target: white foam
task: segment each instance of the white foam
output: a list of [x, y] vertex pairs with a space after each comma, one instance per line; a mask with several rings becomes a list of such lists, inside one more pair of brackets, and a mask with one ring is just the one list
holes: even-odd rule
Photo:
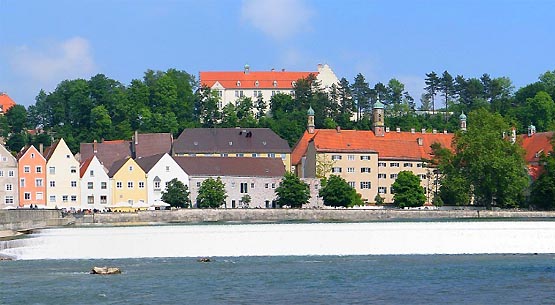
[[21, 247], [4, 249], [0, 253], [22, 259], [103, 259], [149, 257], [251, 256], [312, 255], [372, 255], [395, 254], [471, 254], [494, 253], [555, 253], [555, 222], [412, 222], [356, 223], [272, 224], [147, 226], [135, 227], [103, 227], [50, 229], [42, 231], [31, 238], [19, 243]]

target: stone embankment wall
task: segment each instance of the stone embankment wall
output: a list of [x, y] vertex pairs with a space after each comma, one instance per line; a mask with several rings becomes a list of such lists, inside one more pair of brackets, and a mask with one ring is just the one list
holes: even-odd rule
[[0, 230], [11, 230], [15, 231], [49, 227], [62, 226], [68, 224], [71, 219], [67, 218], [63, 218], [60, 210], [54, 210], [38, 209], [34, 210], [24, 209], [16, 209], [12, 210], [0, 210]]
[[356, 222], [390, 220], [415, 220], [473, 218], [551, 218], [555, 218], [555, 212], [531, 212], [509, 211], [444, 210], [360, 210], [340, 209], [336, 210], [330, 209], [316, 210], [308, 209], [304, 210], [290, 209], [188, 209], [169, 211], [142, 211], [134, 213], [103, 213], [92, 215], [86, 215], [75, 220], [75, 224], [114, 224], [119, 223], [138, 224], [184, 222], [194, 223], [201, 222], [262, 222], [295, 221], [331, 222], [335, 221]]

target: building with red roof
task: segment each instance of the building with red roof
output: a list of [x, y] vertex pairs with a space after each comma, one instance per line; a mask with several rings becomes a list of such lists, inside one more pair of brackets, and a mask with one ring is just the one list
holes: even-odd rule
[[319, 64], [316, 71], [295, 72], [289, 71], [272, 69], [269, 71], [251, 71], [248, 65], [245, 66], [243, 71], [201, 71], [199, 76], [201, 85], [208, 87], [220, 97], [220, 108], [243, 97], [249, 97], [253, 100], [257, 100], [261, 96], [265, 101], [269, 101], [273, 95], [280, 93], [290, 94], [293, 95], [296, 82], [300, 79], [305, 78], [312, 74], [316, 77], [323, 89], [327, 89], [333, 84], [339, 83], [338, 78], [327, 64]]
[[528, 174], [535, 180], [542, 174], [542, 167], [540, 162], [543, 155], [549, 155], [552, 153], [553, 149], [552, 143], [555, 132], [552, 131], [548, 132], [540, 132], [536, 133], [535, 126], [531, 125], [528, 128], [528, 134], [519, 136], [519, 142], [525, 151], [525, 160], [528, 165]]
[[0, 92], [0, 115], [2, 115], [6, 113], [10, 108], [16, 105], [16, 103], [4, 92]]

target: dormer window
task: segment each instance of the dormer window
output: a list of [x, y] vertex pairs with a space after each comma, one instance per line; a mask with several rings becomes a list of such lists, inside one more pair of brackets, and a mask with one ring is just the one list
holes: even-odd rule
[[273, 82], [273, 87], [277, 87], [277, 82], [275, 79]]
[[239, 81], [237, 81], [236, 84], [237, 87], [240, 87], [241, 86], [241, 82]]
[[291, 83], [292, 87], [295, 87], [296, 85], [296, 81], [292, 81]]
[[255, 87], [259, 87], [260, 84], [258, 80], [256, 81], [255, 82]]

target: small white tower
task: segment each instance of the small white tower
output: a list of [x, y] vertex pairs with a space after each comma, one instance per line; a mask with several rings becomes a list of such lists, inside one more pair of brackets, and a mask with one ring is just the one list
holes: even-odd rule
[[466, 114], [465, 116], [464, 112], [461, 112], [461, 115], [459, 116], [460, 124], [460, 130], [462, 131], [466, 131], [467, 129], [466, 121], [467, 119]]

